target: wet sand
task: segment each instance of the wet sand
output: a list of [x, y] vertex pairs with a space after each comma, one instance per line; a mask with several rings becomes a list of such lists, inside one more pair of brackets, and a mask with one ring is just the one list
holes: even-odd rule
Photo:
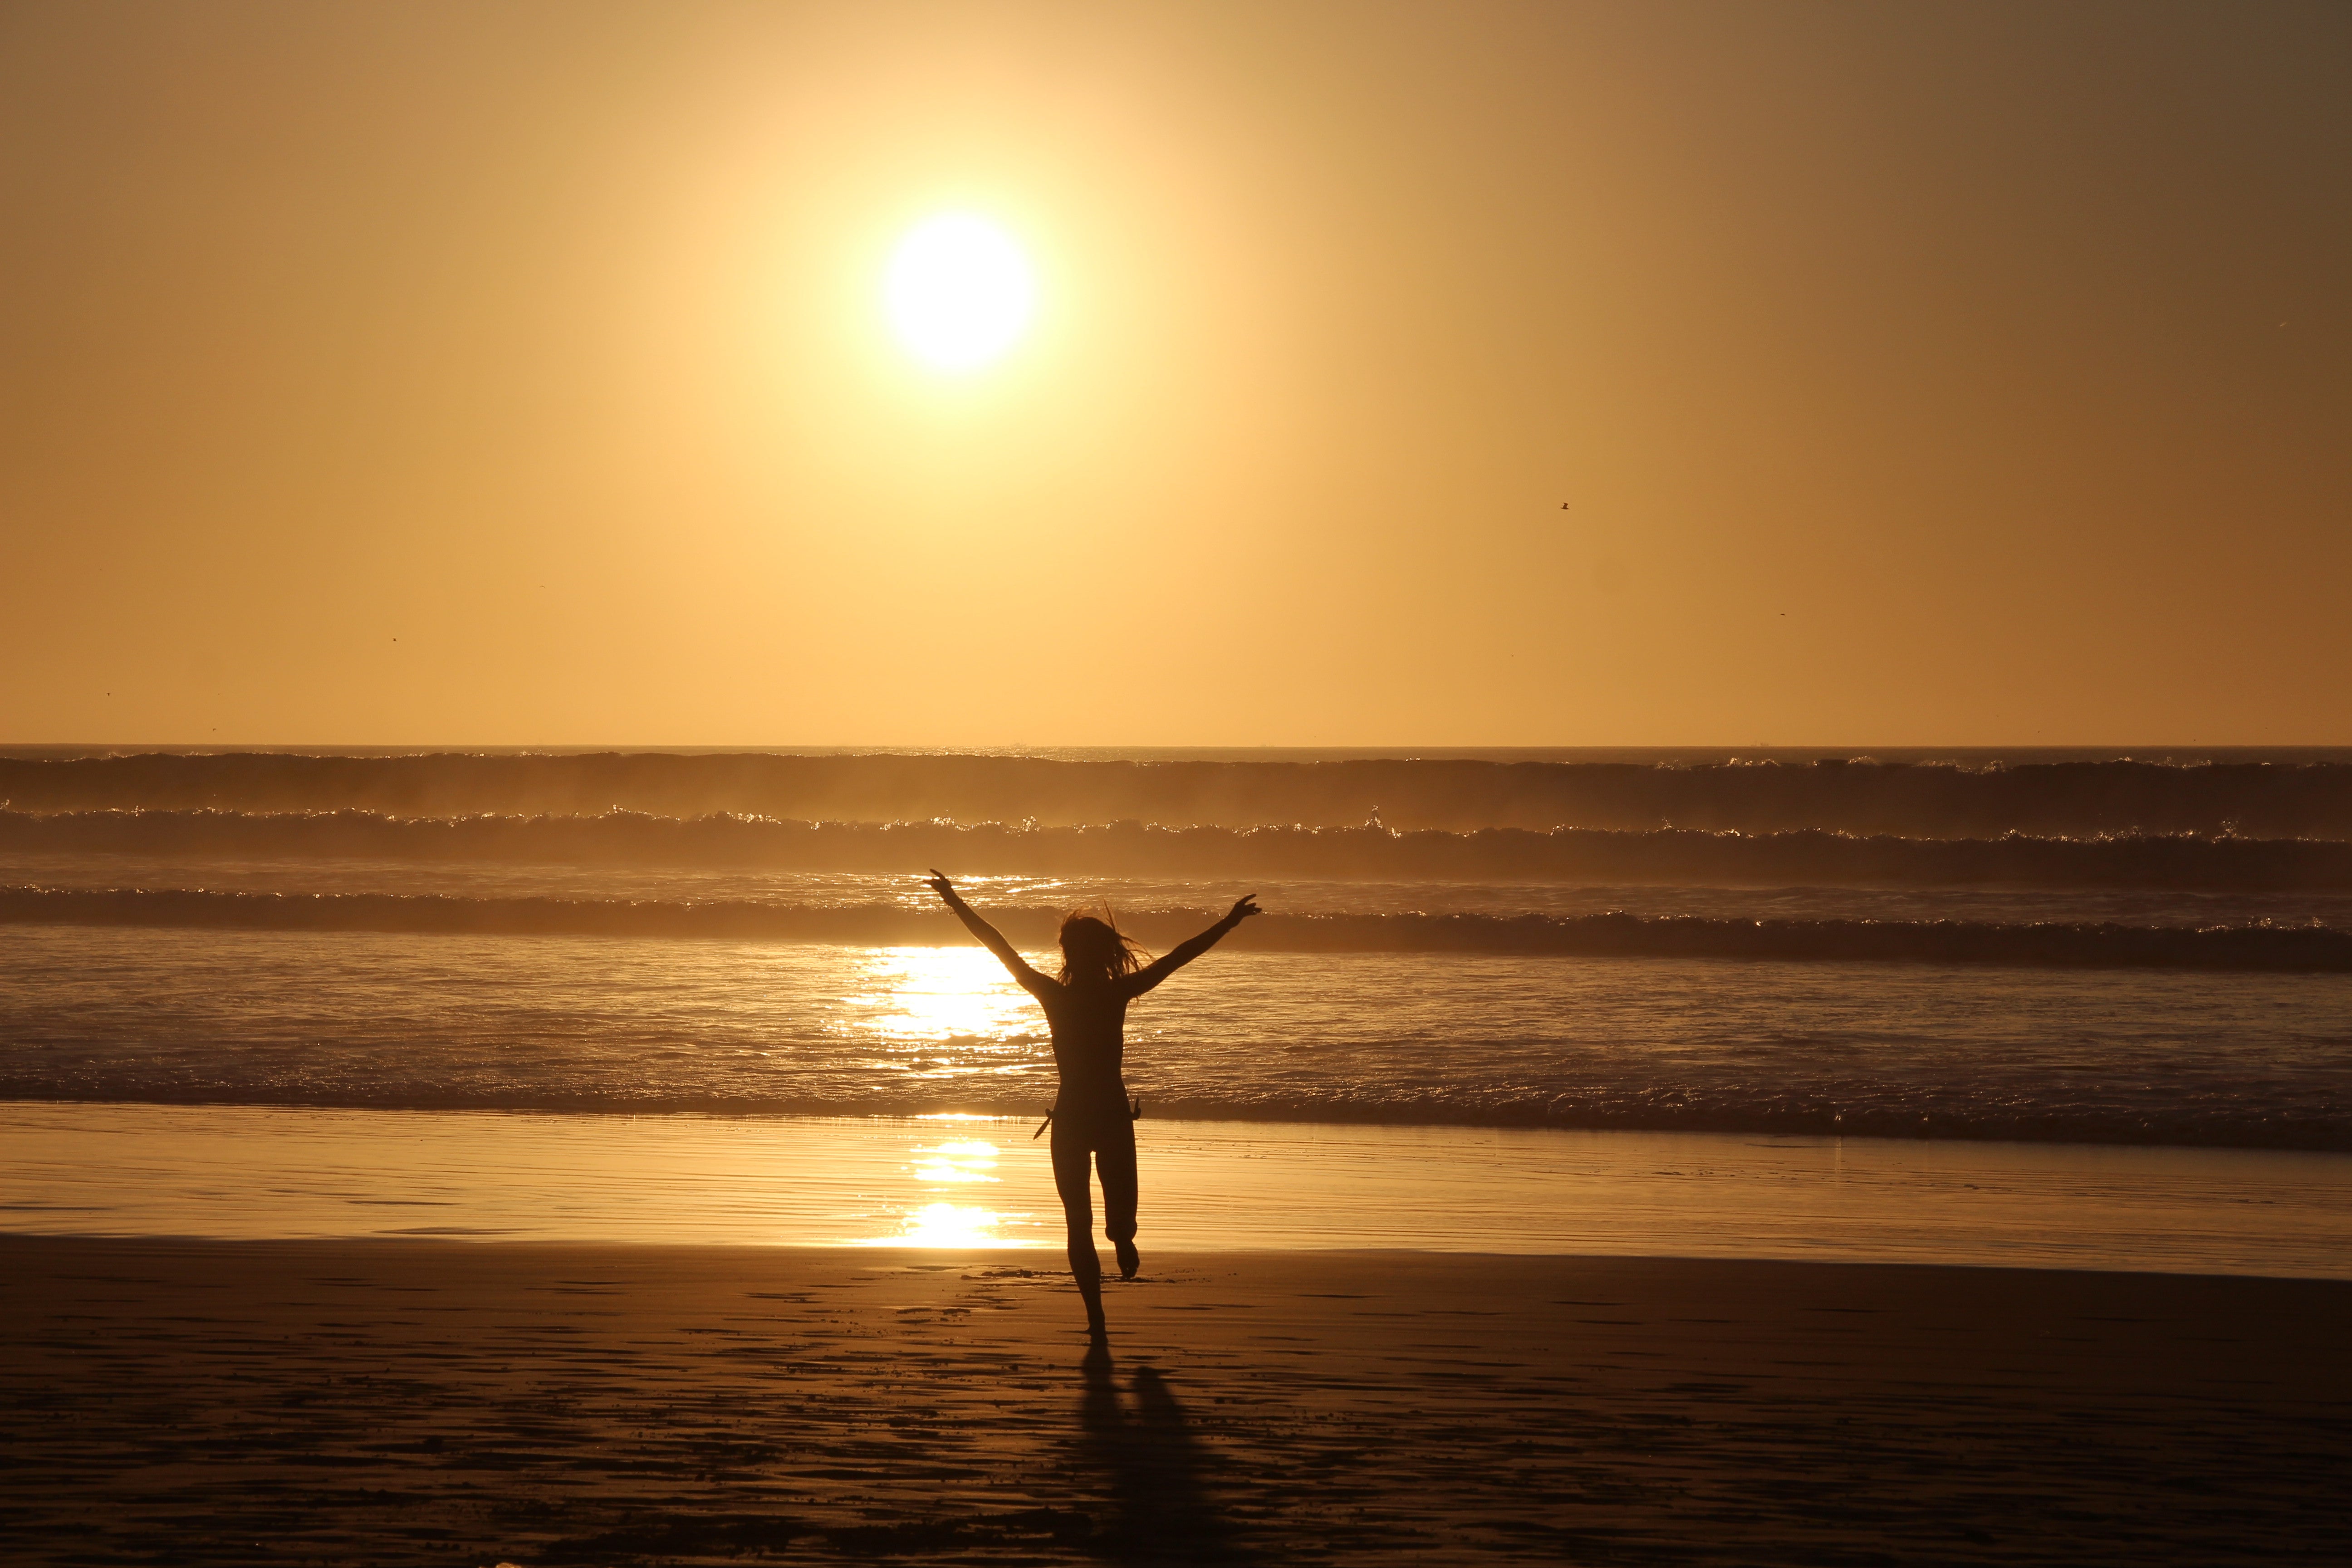
[[[1740, 1258], [2352, 1279], [2352, 1155], [2269, 1151], [1473, 1128], [1181, 1121], [1147, 1117], [1139, 1129], [1145, 1244], [1164, 1251], [1334, 1249]], [[744, 1118], [0, 1102], [0, 1233], [262, 1239], [456, 1238], [516, 1242], [999, 1247], [1059, 1258], [1062, 1228], [1046, 1145], [1030, 1122], [993, 1118]]]
[[0, 1531], [14, 1563], [607, 1564], [891, 1559], [954, 1562], [2223, 1563], [2352, 1557], [2351, 1284], [2339, 1281], [1759, 1261], [1373, 1253], [1166, 1253], [1109, 1295], [1110, 1353], [1090, 1356], [1066, 1279], [1034, 1253], [407, 1242], [215, 1242], [0, 1237]]

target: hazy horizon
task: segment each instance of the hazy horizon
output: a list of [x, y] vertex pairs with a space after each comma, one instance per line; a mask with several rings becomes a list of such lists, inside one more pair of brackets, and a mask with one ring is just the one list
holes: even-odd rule
[[1374, 743], [1319, 746], [1271, 743], [1253, 745], [1011, 742], [932, 745], [878, 742], [743, 742], [716, 745], [648, 742], [504, 742], [425, 741], [385, 743], [320, 742], [80, 741], [0, 742], [0, 757], [257, 753], [362, 757], [435, 754], [510, 755], [635, 754], [804, 756], [983, 756], [1099, 759], [1264, 760], [1363, 759], [1637, 761], [1666, 764], [1700, 760], [1752, 761], [2127, 761], [2178, 762], [2206, 758], [2242, 761], [2352, 761], [2352, 745], [2262, 744], [2061, 743], [2015, 746], [1825, 744], [1510, 745]]

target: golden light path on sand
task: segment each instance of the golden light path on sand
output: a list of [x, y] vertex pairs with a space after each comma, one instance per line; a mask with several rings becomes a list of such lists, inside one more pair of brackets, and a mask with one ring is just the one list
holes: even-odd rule
[[[1499, 1253], [1775, 1258], [2352, 1278], [2352, 1156], [2276, 1152], [1658, 1133], [1146, 1121], [1139, 1124], [1143, 1250], [1378, 1248]], [[718, 1118], [0, 1102], [0, 1232], [234, 1237], [445, 1237], [453, 1239], [1060, 1249], [1062, 1234], [1046, 1149], [1026, 1121], [988, 1118]]]
[[[908, 1214], [898, 1235], [868, 1238], [881, 1244], [968, 1247], [1008, 1245], [1009, 1238], [999, 1234], [1008, 1216], [980, 1205], [940, 1199], [924, 1204]], [[1002, 1183], [994, 1172], [999, 1158], [995, 1144], [979, 1140], [960, 1140], [933, 1145], [915, 1144], [912, 1177], [924, 1187], [950, 1189], [971, 1184]]]

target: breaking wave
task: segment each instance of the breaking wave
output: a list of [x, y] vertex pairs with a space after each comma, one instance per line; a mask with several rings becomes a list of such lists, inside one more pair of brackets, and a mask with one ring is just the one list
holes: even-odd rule
[[[1390, 913], [1269, 915], [1247, 923], [1229, 944], [1235, 949], [1290, 952], [1428, 952], [1690, 958], [1790, 962], [1890, 962], [2072, 968], [2150, 968], [2352, 973], [2352, 933], [2319, 926], [2143, 927], [2109, 923], [1989, 923], [1960, 921], [1745, 920], [1614, 913], [1581, 916]], [[590, 935], [893, 945], [961, 944], [969, 939], [945, 912], [886, 905], [814, 907], [732, 900], [671, 902], [425, 895], [253, 893], [188, 889], [0, 889], [0, 923], [342, 931]], [[1122, 925], [1139, 940], [1162, 946], [1181, 939], [1213, 918], [1207, 911], [1153, 911], [1122, 917]], [[990, 916], [1015, 943], [1046, 948], [1063, 914], [1060, 910], [992, 909]]]
[[2287, 760], [2085, 760], [1667, 762], [1447, 758], [1322, 760], [1084, 760], [969, 755], [718, 753], [313, 755], [233, 752], [52, 757], [0, 756], [0, 802], [34, 812], [148, 807], [275, 813], [360, 810], [404, 816], [600, 814], [614, 807], [678, 818], [730, 813], [815, 820], [952, 819], [1072, 824], [1127, 819], [1234, 827], [1291, 823], [1332, 826], [1380, 819], [1397, 828], [1584, 827], [1643, 831], [1669, 826], [1752, 834], [1813, 829], [1927, 838], [1984, 838], [2010, 832], [2074, 837], [2112, 834], [2352, 838], [2352, 753], [2305, 753]]
[[1132, 821], [1078, 826], [942, 823], [817, 823], [724, 814], [684, 818], [616, 810], [592, 816], [484, 815], [452, 818], [405, 817], [368, 811], [249, 814], [205, 808], [40, 814], [0, 810], [0, 851], [67, 854], [715, 867], [896, 872], [940, 864], [971, 875], [1227, 877], [1737, 886], [2108, 888], [2270, 891], [2352, 889], [2352, 843], [2323, 839], [2134, 834], [2075, 839], [2012, 834], [1988, 839], [1926, 839], [1804, 829], [1757, 834], [1692, 829], [1489, 828], [1463, 832], [1365, 827], [1169, 827]]

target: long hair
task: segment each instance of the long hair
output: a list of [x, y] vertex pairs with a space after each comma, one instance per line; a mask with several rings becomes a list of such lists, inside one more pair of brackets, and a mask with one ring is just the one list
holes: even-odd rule
[[1118, 930], [1108, 905], [1102, 907], [1100, 916], [1075, 910], [1066, 916], [1058, 935], [1064, 960], [1059, 978], [1066, 984], [1103, 984], [1137, 972], [1150, 963], [1150, 955]]

